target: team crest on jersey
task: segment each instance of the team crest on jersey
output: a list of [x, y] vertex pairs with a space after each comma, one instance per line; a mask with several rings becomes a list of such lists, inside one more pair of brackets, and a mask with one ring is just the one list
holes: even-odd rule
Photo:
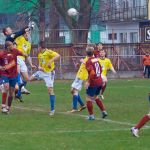
[[23, 50], [25, 50], [26, 51], [28, 47], [26, 44], [23, 44]]

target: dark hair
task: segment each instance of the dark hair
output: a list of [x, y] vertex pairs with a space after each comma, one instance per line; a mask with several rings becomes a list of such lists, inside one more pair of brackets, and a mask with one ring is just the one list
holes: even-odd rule
[[96, 46], [100, 45], [99, 44], [103, 45], [103, 43], [101, 42], [95, 43]]
[[40, 46], [42, 48], [46, 48], [46, 46], [45, 41], [40, 41], [38, 46]]
[[4, 27], [2, 31], [5, 36], [6, 34], [7, 36], [6, 31], [8, 27], [5, 27], [5, 29]]

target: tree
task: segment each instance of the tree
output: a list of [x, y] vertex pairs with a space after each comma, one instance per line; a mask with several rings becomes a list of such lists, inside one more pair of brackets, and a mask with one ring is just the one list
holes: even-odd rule
[[[76, 17], [71, 17], [67, 15], [67, 11], [69, 8], [69, 2], [73, 0], [52, 0], [53, 3], [59, 13], [63, 18], [65, 22], [68, 26], [71, 31], [72, 35], [72, 42], [73, 44], [82, 43], [87, 43], [88, 36], [88, 32], [90, 27], [91, 14], [93, 6], [95, 2], [95, 0], [76, 0], [76, 3], [77, 1], [79, 5], [78, 6], [79, 15]], [[75, 8], [77, 7], [76, 5]]]

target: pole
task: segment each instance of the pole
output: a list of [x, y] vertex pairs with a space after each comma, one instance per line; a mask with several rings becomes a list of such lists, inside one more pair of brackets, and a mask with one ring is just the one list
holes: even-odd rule
[[150, 0], [148, 0], [148, 20], [150, 20]]

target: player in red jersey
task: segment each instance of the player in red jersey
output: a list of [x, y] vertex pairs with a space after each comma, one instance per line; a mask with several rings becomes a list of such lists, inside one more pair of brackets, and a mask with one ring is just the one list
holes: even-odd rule
[[[149, 113], [143, 116], [136, 126], [135, 126], [131, 128], [131, 133], [134, 135], [132, 136], [139, 137], [138, 133], [141, 128], [149, 121], [150, 121], [150, 111]], [[149, 103], [150, 101], [150, 92], [149, 94]]]
[[102, 112], [102, 118], [105, 118], [107, 115], [107, 113], [104, 106], [102, 102], [99, 98], [98, 96], [100, 92], [102, 85], [102, 79], [101, 75], [102, 69], [100, 63], [99, 58], [95, 58], [93, 54], [94, 54], [94, 48], [92, 47], [87, 47], [86, 49], [86, 53], [89, 58], [88, 59], [86, 63], [86, 68], [88, 72], [88, 81], [86, 83], [86, 95], [87, 93], [86, 100], [87, 107], [89, 114], [88, 119], [90, 120], [94, 120], [93, 107], [92, 101], [94, 100]]
[[7, 113], [9, 112], [13, 98], [13, 95], [15, 90], [15, 86], [17, 82], [18, 71], [17, 70], [17, 57], [18, 55], [22, 55], [23, 56], [22, 52], [21, 52], [14, 48], [14, 46], [12, 42], [10, 41], [5, 42], [6, 50], [0, 51], [0, 73], [2, 81], [2, 82], [4, 86], [5, 93], [9, 92], [8, 101], [8, 105], [6, 110], [6, 98], [3, 98], [2, 96], [2, 112]]

